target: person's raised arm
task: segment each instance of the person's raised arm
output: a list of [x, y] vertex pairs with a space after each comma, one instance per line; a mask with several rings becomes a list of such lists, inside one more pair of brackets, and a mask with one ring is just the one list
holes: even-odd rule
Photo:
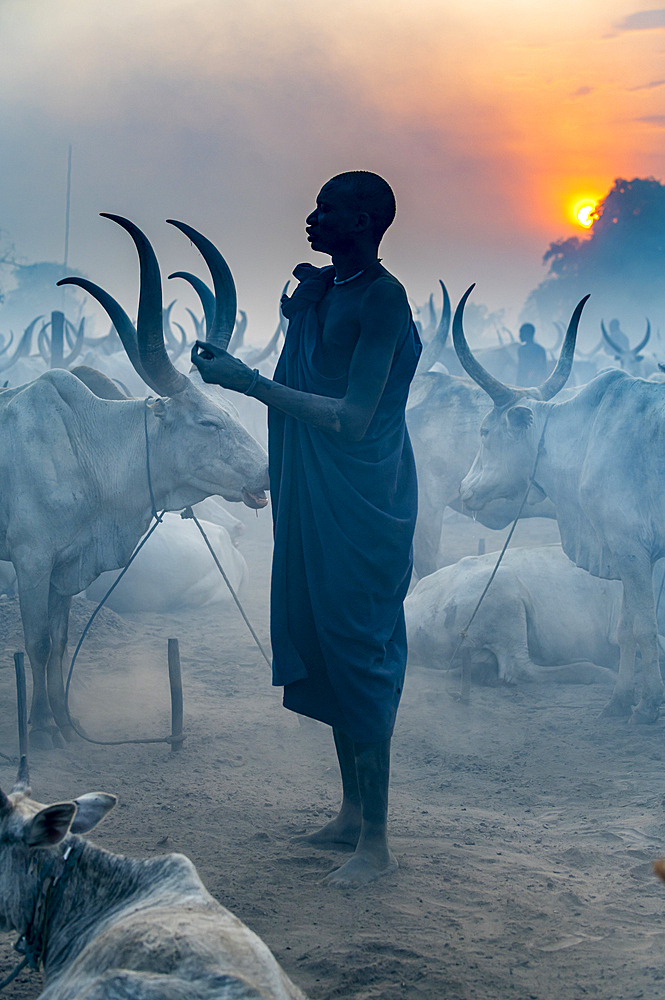
[[251, 369], [238, 359], [222, 350], [204, 342], [197, 342], [192, 351], [192, 360], [199, 370], [203, 381], [241, 392], [250, 390], [250, 394], [264, 403], [309, 424], [332, 432], [352, 441], [360, 441], [366, 432], [378, 405], [389, 374], [398, 338], [411, 316], [404, 289], [389, 279], [380, 278], [369, 286], [362, 302], [360, 313], [360, 332], [350, 365], [346, 395], [341, 399], [316, 395], [293, 389], [261, 376], [257, 379]]

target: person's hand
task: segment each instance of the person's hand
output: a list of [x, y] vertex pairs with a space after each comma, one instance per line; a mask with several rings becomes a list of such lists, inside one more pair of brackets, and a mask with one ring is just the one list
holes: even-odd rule
[[211, 384], [216, 384], [228, 389], [243, 392], [249, 387], [253, 378], [253, 371], [241, 361], [221, 348], [207, 342], [196, 341], [191, 353], [191, 361], [198, 369], [204, 382]]

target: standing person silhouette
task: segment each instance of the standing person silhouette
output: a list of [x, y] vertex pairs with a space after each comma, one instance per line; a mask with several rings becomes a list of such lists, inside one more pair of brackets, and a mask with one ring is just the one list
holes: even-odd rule
[[547, 357], [545, 349], [534, 341], [535, 327], [530, 323], [525, 323], [520, 327], [519, 336], [521, 343], [518, 349], [518, 362], [517, 385], [527, 387], [540, 385], [547, 378]]
[[269, 406], [269, 465], [275, 541], [271, 585], [271, 635], [273, 651], [273, 684], [284, 686], [284, 706], [332, 726], [342, 781], [342, 803], [338, 816], [307, 840], [318, 846], [351, 845], [356, 849], [347, 862], [325, 880], [341, 888], [359, 887], [397, 868], [386, 837], [391, 737], [402, 689], [407, 653], [403, 605], [412, 572], [411, 546], [417, 511], [417, 488], [414, 460], [405, 422], [405, 405], [421, 348], [403, 286], [381, 265], [377, 247], [395, 215], [394, 193], [384, 179], [365, 170], [339, 174], [323, 186], [305, 226], [312, 250], [331, 256], [333, 266], [298, 265], [293, 272], [300, 282], [292, 297], [282, 301], [289, 323], [285, 344], [272, 381], [221, 350], [198, 342], [191, 355], [204, 380], [252, 395]]

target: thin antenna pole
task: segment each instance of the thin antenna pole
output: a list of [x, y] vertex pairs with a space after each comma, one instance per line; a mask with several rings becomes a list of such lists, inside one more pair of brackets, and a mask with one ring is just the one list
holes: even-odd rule
[[71, 174], [72, 160], [72, 145], [70, 144], [68, 150], [67, 184], [66, 203], [65, 237], [64, 246], [64, 253], [63, 268], [66, 269], [68, 264], [69, 241], [70, 219]]

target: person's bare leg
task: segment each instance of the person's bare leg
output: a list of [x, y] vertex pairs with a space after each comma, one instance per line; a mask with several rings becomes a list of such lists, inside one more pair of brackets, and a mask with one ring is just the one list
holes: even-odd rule
[[328, 847], [344, 844], [356, 847], [361, 831], [361, 802], [356, 769], [356, 753], [354, 743], [345, 735], [337, 730], [333, 730], [333, 734], [341, 773], [343, 794], [341, 807], [338, 816], [320, 830], [303, 839], [316, 846]]
[[390, 760], [390, 740], [381, 743], [365, 744], [354, 743], [356, 771], [362, 816], [360, 835], [354, 854], [346, 863], [326, 878], [325, 882], [329, 885], [341, 888], [357, 888], [397, 869], [397, 862], [388, 845], [387, 836], [387, 818]]

